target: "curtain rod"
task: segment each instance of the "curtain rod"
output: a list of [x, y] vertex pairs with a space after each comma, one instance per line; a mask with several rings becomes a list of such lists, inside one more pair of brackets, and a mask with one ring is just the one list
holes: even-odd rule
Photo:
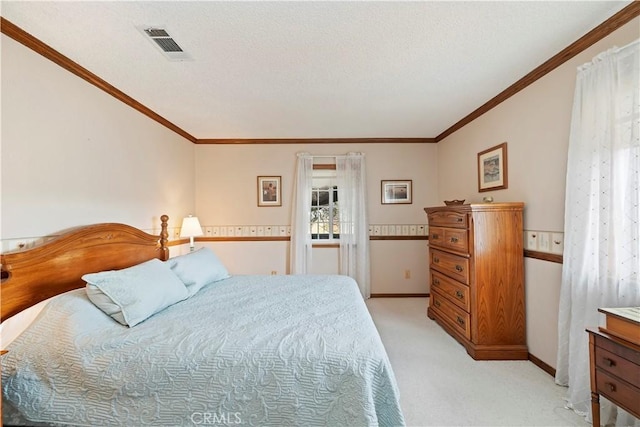
[[298, 157], [323, 158], [338, 158], [343, 159], [341, 158], [355, 157], [359, 156], [364, 157], [364, 153], [351, 153], [351, 155], [312, 155], [308, 153], [300, 153], [299, 152]]

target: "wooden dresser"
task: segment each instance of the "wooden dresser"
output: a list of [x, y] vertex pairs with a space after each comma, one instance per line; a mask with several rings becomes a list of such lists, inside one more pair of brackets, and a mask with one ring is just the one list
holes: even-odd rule
[[640, 418], [640, 307], [631, 307], [627, 308], [598, 309], [606, 315], [606, 327], [599, 327], [598, 330], [588, 328], [589, 338], [591, 397], [593, 425], [600, 426], [600, 395], [605, 397], [614, 404], [624, 409], [635, 417]]
[[451, 335], [464, 345], [470, 356], [477, 360], [504, 360], [527, 359], [524, 275], [523, 236], [523, 203], [488, 203], [424, 208], [428, 218], [429, 234], [430, 289], [428, 317], [435, 320]]

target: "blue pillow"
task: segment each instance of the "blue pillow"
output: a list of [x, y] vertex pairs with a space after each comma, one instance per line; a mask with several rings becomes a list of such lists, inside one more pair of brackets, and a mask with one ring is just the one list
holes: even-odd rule
[[188, 298], [189, 294], [185, 286], [166, 264], [158, 259], [154, 259], [125, 269], [86, 274], [81, 277], [87, 282], [86, 292], [89, 298], [97, 307], [120, 323], [132, 327], [171, 305]]
[[166, 262], [177, 277], [178, 276], [187, 288], [190, 296], [194, 295], [199, 290], [207, 284], [222, 280], [231, 277], [226, 268], [211, 249], [205, 247], [196, 251], [183, 255], [171, 258]]

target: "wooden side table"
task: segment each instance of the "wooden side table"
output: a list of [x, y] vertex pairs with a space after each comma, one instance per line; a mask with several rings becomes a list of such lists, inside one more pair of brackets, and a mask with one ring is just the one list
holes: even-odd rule
[[599, 400], [601, 394], [610, 401], [640, 419], [640, 346], [628, 341], [607, 333], [601, 330], [587, 329], [589, 336], [590, 366], [591, 399], [593, 426], [600, 427], [600, 405]]

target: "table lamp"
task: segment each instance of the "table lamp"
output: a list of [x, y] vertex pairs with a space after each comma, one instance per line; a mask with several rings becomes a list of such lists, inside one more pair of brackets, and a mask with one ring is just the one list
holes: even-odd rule
[[194, 237], [203, 235], [202, 228], [197, 217], [190, 215], [184, 218], [182, 224], [180, 235], [180, 237], [190, 237], [190, 251], [194, 251]]

